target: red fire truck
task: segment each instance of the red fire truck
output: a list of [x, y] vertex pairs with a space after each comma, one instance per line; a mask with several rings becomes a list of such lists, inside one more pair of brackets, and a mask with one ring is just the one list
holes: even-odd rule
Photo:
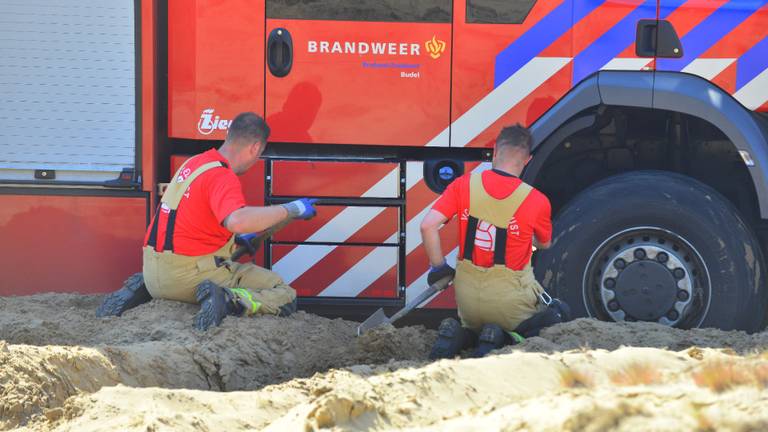
[[[263, 206], [305, 196], [322, 198], [317, 218], [288, 226], [266, 243], [256, 261], [279, 272], [298, 291], [302, 308], [360, 317], [379, 306], [396, 307], [425, 288], [427, 262], [418, 230], [419, 222], [444, 187], [458, 175], [487, 168], [494, 137], [503, 126], [519, 122], [532, 128], [536, 153], [523, 178], [547, 194], [553, 203], [555, 238], [553, 248], [535, 254], [536, 274], [547, 290], [569, 302], [579, 315], [618, 321], [653, 321], [682, 328], [701, 326], [755, 330], [764, 324], [768, 302], [763, 249], [768, 237], [768, 0], [169, 0], [56, 0], [4, 4], [0, 33], [0, 91], [3, 103], [0, 118], [0, 187], [0, 295], [18, 295], [50, 291], [95, 293], [112, 291], [141, 267], [140, 248], [150, 212], [175, 169], [189, 156], [219, 145], [233, 116], [248, 110], [264, 116], [273, 130], [264, 161], [241, 179], [250, 203]], [[424, 313], [455, 308], [450, 289], [423, 305]], [[456, 223], [449, 223], [441, 232], [453, 260], [456, 254]]]

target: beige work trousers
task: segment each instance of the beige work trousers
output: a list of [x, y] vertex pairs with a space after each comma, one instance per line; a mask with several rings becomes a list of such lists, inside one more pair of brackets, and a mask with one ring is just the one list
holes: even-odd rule
[[233, 289], [240, 302], [245, 308], [247, 314], [277, 314], [280, 307], [293, 301], [296, 297], [295, 290], [283, 282], [282, 278], [276, 273], [250, 263], [245, 264], [227, 261], [221, 266], [217, 266], [214, 257], [229, 258], [233, 249], [233, 238], [221, 249], [207, 256], [186, 256], [165, 252], [157, 252], [151, 247], [143, 247], [143, 274], [146, 287], [153, 298], [159, 298], [196, 303], [195, 292], [196, 286], [206, 279], [222, 287]]
[[530, 265], [520, 272], [510, 269], [504, 265], [495, 265], [491, 267], [480, 267], [467, 260], [460, 260], [457, 265], [454, 283], [459, 316], [464, 327], [477, 331], [481, 329], [484, 324], [497, 324], [508, 332], [514, 331], [520, 323], [539, 311], [539, 294], [545, 291], [536, 280]]

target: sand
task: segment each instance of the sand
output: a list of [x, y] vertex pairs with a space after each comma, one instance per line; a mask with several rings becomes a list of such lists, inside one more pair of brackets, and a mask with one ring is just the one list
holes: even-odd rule
[[436, 334], [422, 327], [383, 328], [359, 338], [353, 336], [357, 323], [328, 319], [301, 312], [289, 318], [228, 318], [221, 327], [204, 333], [190, 328], [196, 306], [156, 300], [116, 318], [97, 319], [93, 313], [100, 300], [98, 296], [50, 294], [0, 299], [0, 430], [67, 431], [110, 430], [146, 431], [165, 430], [403, 430], [768, 430], [768, 356], [762, 354], [768, 347], [768, 333], [749, 334], [705, 329], [683, 331], [646, 323], [613, 324], [583, 319], [549, 328], [539, 336], [481, 359], [467, 358], [429, 362], [426, 358]]

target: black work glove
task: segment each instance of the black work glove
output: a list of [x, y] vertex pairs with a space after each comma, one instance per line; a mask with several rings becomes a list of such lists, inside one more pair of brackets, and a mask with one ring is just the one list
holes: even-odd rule
[[445, 262], [442, 266], [436, 267], [430, 266], [430, 270], [427, 277], [428, 285], [432, 285], [441, 280], [445, 278], [450, 278], [452, 281], [455, 275], [455, 270]]

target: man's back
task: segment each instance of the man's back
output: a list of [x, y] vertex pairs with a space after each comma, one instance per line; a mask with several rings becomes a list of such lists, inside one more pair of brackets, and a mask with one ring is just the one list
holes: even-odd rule
[[[190, 159], [176, 174], [173, 181], [180, 183], [190, 176], [199, 167], [210, 162], [222, 162], [224, 166], [211, 169], [194, 179], [180, 201], [173, 225], [173, 250], [176, 254], [190, 256], [199, 256], [212, 253], [223, 247], [233, 234], [222, 225], [223, 219], [236, 210], [246, 205], [240, 182], [236, 175], [227, 165], [227, 161], [217, 150], [212, 149]], [[161, 251], [165, 249], [165, 232], [168, 225], [169, 208], [161, 203], [157, 236], [157, 250]], [[152, 224], [145, 238], [145, 246], [150, 236]]]
[[[515, 214], [509, 216], [507, 227], [506, 262], [508, 267], [514, 270], [522, 270], [530, 261], [532, 250], [533, 235], [542, 243], [548, 242], [551, 237], [550, 203], [546, 196], [533, 188]], [[470, 179], [472, 174], [466, 174], [452, 183], [446, 190], [433, 208], [449, 219], [455, 215], [459, 215], [460, 233], [460, 256], [463, 256], [465, 236], [468, 222], [470, 203]], [[502, 200], [510, 196], [522, 183], [520, 179], [504, 172], [495, 170], [488, 170], [476, 175], [482, 175], [483, 190], [494, 199]], [[488, 268], [493, 265], [493, 257], [496, 238], [496, 227], [481, 219], [478, 224], [472, 261], [477, 265]]]

